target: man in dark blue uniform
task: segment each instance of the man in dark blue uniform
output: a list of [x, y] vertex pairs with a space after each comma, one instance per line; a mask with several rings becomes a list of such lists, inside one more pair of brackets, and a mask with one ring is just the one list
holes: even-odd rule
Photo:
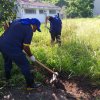
[[31, 73], [30, 72], [30, 65], [26, 57], [26, 53], [29, 56], [30, 60], [34, 62], [35, 61], [35, 57], [32, 54], [29, 46], [31, 42], [33, 34], [33, 31], [34, 33], [37, 29], [40, 33], [41, 32], [40, 27], [41, 24], [39, 20], [35, 18], [31, 19], [27, 19], [29, 18], [25, 19], [21, 19], [12, 23], [6, 31], [5, 29], [5, 31], [0, 38], [0, 51], [2, 54], [4, 59], [5, 75], [7, 80], [9, 80], [11, 77], [12, 61], [16, 63], [15, 64], [21, 69], [21, 71], [25, 78], [27, 86], [27, 88], [36, 88], [40, 86], [40, 84], [36, 84], [34, 81], [34, 79]]
[[56, 17], [48, 16], [46, 18], [45, 24], [48, 29], [47, 24], [48, 19], [50, 22], [50, 27], [49, 31], [51, 35], [51, 44], [53, 44], [56, 38], [56, 41], [59, 45], [60, 47], [61, 43], [61, 36], [62, 22], [60, 18], [59, 17], [59, 13], [58, 15], [54, 16]]

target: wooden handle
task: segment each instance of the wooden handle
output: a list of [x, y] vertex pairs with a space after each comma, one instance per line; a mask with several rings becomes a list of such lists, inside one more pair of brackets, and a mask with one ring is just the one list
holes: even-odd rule
[[36, 60], [36, 64], [37, 63], [44, 68], [53, 74], [55, 74], [55, 72], [50, 69], [40, 62]]

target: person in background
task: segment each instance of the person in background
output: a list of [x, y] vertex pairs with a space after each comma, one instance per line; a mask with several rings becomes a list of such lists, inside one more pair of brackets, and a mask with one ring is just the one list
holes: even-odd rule
[[59, 16], [59, 14], [54, 17], [50, 16], [48, 16], [46, 18], [45, 23], [45, 27], [48, 28], [47, 26], [47, 22], [49, 19], [50, 23], [50, 27], [49, 31], [51, 35], [51, 44], [54, 44], [56, 38], [56, 41], [60, 47], [61, 43], [61, 34], [62, 26], [62, 22]]
[[4, 60], [5, 76], [8, 82], [11, 77], [12, 61], [15, 62], [15, 63], [20, 69], [25, 78], [26, 82], [26, 86], [28, 90], [40, 87], [42, 85], [39, 83], [35, 83], [34, 78], [31, 73], [30, 70], [30, 65], [28, 60], [26, 56], [27, 55], [33, 63], [34, 61], [35, 63], [35, 58], [32, 54], [30, 48], [31, 40], [32, 42], [33, 33], [37, 31], [41, 32], [40, 27], [41, 24], [39, 20], [35, 18], [31, 19], [27, 18], [25, 19], [21, 19], [15, 22], [12, 22], [10, 26], [6, 28], [5, 29], [4, 33], [1, 35], [0, 40], [0, 52], [2, 53]]

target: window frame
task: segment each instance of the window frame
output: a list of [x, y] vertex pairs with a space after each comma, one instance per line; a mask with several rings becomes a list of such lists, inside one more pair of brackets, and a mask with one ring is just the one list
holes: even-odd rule
[[49, 10], [49, 14], [56, 14], [56, 10]]
[[36, 14], [36, 9], [24, 9], [25, 14]]
[[[44, 14], [44, 10], [43, 9], [39, 9], [39, 14]], [[40, 12], [41, 11], [43, 12]]]

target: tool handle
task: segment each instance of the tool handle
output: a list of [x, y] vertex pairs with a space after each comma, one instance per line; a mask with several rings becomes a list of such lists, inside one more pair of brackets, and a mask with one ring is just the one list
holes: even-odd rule
[[50, 69], [40, 62], [36, 60], [36, 64], [37, 63], [44, 68], [53, 74], [55, 74], [55, 72]]

